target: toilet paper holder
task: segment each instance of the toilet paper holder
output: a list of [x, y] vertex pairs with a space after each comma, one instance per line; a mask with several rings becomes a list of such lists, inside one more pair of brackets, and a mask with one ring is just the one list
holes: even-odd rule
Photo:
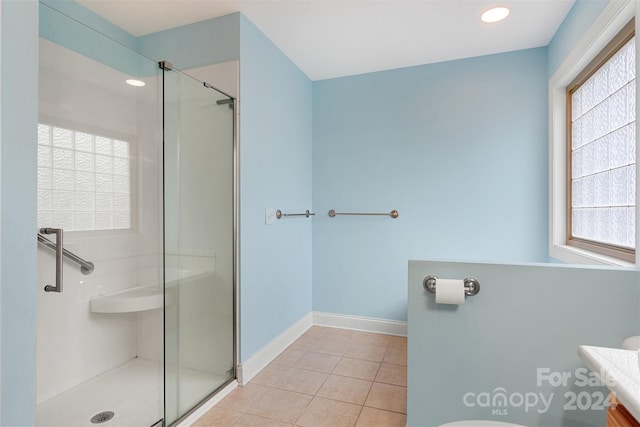
[[[468, 296], [473, 296], [478, 294], [480, 290], [480, 284], [478, 280], [472, 277], [468, 277], [464, 279], [465, 295]], [[436, 288], [437, 276], [430, 275], [425, 277], [423, 281], [424, 290], [432, 293], [436, 293]]]

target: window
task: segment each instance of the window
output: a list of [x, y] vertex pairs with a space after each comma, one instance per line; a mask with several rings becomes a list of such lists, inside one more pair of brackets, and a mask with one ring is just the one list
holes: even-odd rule
[[66, 231], [123, 229], [131, 229], [131, 193], [130, 142], [44, 124], [38, 124], [38, 226], [62, 228]]
[[636, 180], [635, 151], [636, 145], [635, 118], [635, 48], [634, 23], [632, 20], [577, 77], [567, 88], [567, 205], [567, 244], [633, 262], [635, 258], [635, 184]]
[[[549, 204], [549, 256], [560, 261], [579, 264], [614, 265], [628, 266], [639, 263], [640, 255], [635, 249], [637, 224], [640, 220], [636, 214], [636, 190], [638, 186], [636, 176], [637, 124], [635, 119], [637, 82], [635, 76], [636, 62], [634, 29], [636, 10], [640, 3], [626, 1], [609, 3], [568, 53], [549, 80], [549, 179], [550, 183]], [[555, 51], [561, 51], [565, 39]]]

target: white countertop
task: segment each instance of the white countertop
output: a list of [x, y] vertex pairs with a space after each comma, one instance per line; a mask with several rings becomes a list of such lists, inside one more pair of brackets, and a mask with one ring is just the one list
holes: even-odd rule
[[613, 392], [617, 398], [636, 419], [640, 421], [640, 368], [638, 358], [638, 352], [639, 351], [579, 345], [578, 350], [578, 355], [591, 370], [599, 376], [609, 390]]

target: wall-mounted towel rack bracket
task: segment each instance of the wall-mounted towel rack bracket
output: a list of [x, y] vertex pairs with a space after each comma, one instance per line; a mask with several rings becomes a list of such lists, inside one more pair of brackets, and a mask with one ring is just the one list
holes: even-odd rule
[[316, 214], [307, 210], [303, 213], [297, 213], [291, 214], [283, 213], [279, 208], [276, 212], [276, 217], [277, 219], [281, 219], [283, 217], [294, 217], [303, 216], [307, 218]]

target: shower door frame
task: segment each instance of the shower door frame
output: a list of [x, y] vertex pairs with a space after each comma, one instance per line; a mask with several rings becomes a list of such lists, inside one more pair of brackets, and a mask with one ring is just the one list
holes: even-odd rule
[[[166, 110], [165, 73], [176, 70], [200, 82], [207, 89], [212, 89], [227, 97], [231, 100], [232, 114], [232, 206], [232, 231], [233, 235], [232, 250], [232, 268], [233, 274], [232, 278], [233, 334], [233, 376], [208, 395], [201, 401], [173, 422], [169, 426], [179, 426], [186, 421], [194, 421], [218, 401], [212, 402], [212, 399], [230, 385], [238, 380], [239, 352], [240, 298], [239, 294], [240, 272], [240, 202], [239, 198], [240, 180], [240, 152], [239, 129], [239, 99], [209, 83], [201, 81], [186, 72], [174, 67], [169, 60], [161, 60], [157, 64], [162, 71], [163, 123], [163, 171], [165, 166], [165, 148], [166, 136], [165, 116]], [[167, 425], [166, 409], [167, 405], [166, 369], [166, 343], [164, 349], [164, 377], [165, 385], [163, 389], [164, 397], [164, 410], [163, 425]], [[164, 229], [166, 225], [163, 218], [163, 249], [165, 246], [166, 234]], [[166, 322], [166, 310], [163, 310], [163, 321]], [[165, 201], [163, 196], [163, 217], [165, 210]], [[163, 195], [164, 191], [164, 171], [163, 173]]]

